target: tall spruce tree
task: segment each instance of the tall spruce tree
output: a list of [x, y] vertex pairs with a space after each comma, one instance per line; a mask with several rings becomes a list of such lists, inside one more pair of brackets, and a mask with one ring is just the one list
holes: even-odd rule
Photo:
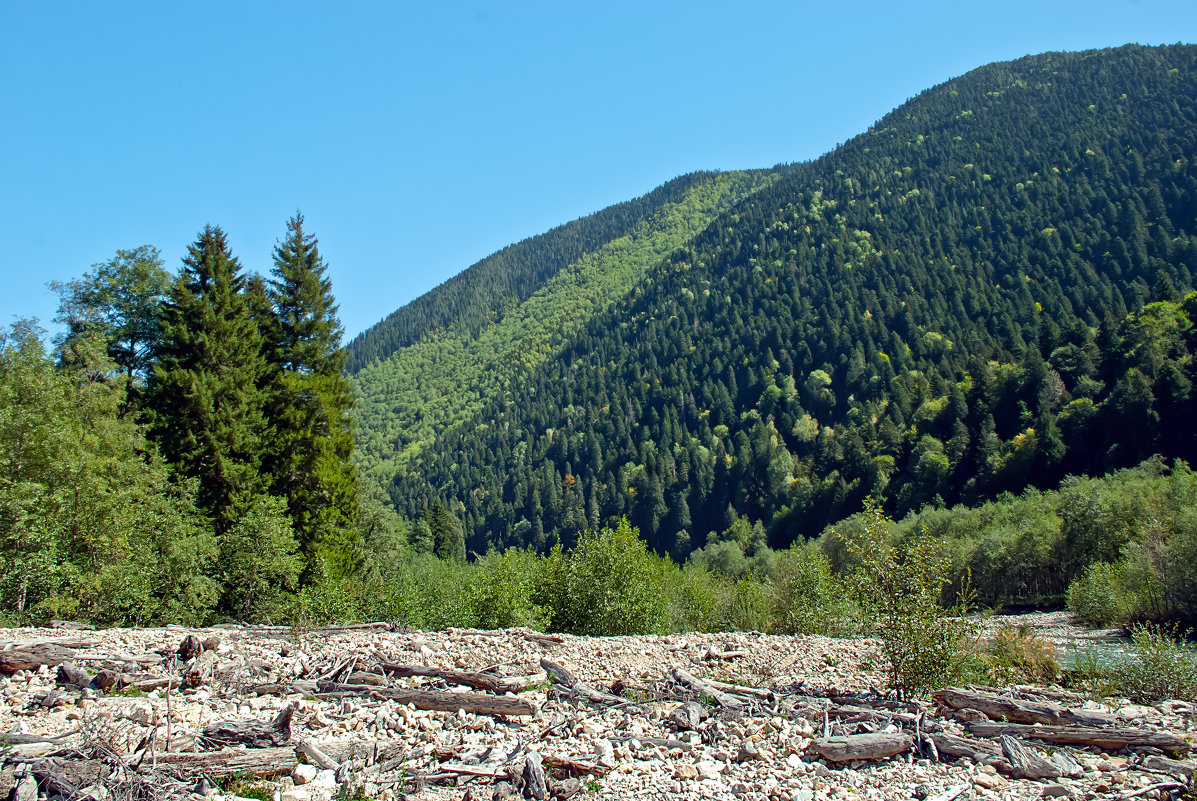
[[199, 480], [198, 504], [211, 518], [218, 537], [235, 526], [253, 496], [266, 489], [261, 471], [265, 424], [260, 383], [267, 370], [259, 330], [244, 293], [245, 280], [239, 262], [229, 253], [226, 234], [218, 227], [208, 225], [188, 250], [181, 272], [162, 311], [161, 329], [148, 382], [146, 406], [151, 416], [150, 434], [176, 472]]
[[272, 350], [281, 370], [273, 386], [269, 408], [275, 435], [267, 466], [273, 481], [272, 492], [286, 498], [296, 534], [309, 564], [320, 558], [334, 575], [350, 569], [356, 544], [357, 478], [352, 460], [353, 425], [350, 413], [354, 399], [343, 373], [346, 355], [341, 343], [343, 331], [316, 237], [303, 231], [303, 216], [298, 213], [287, 222], [287, 234], [275, 249], [270, 293], [278, 314], [278, 341]]

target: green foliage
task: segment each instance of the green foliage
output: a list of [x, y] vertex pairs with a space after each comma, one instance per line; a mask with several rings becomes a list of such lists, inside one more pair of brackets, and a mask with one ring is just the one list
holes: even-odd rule
[[1127, 600], [1121, 586], [1121, 567], [1105, 562], [1093, 562], [1069, 587], [1067, 597], [1069, 610], [1073, 612], [1078, 622], [1093, 627], [1109, 626], [1127, 619]]
[[218, 228], [207, 226], [188, 250], [181, 274], [162, 313], [161, 333], [155, 344], [153, 365], [147, 389], [147, 405], [153, 420], [149, 434], [178, 474], [199, 480], [198, 504], [212, 517], [218, 535], [222, 535], [234, 525], [240, 512], [236, 500], [267, 489], [261, 469], [266, 422], [259, 383], [267, 373], [259, 331], [243, 292], [245, 280], [238, 262], [228, 251], [226, 234]]
[[667, 561], [649, 552], [633, 527], [624, 518], [615, 528], [583, 533], [574, 549], [565, 552], [560, 546], [554, 548], [545, 565], [545, 580], [536, 598], [537, 602], [549, 610], [552, 629], [582, 635], [613, 635], [661, 632], [667, 623], [666, 576]]
[[796, 544], [778, 554], [776, 576], [773, 586], [773, 606], [772, 610], [773, 630], [780, 633], [844, 636], [859, 633], [863, 627], [860, 614], [842, 581], [832, 574], [830, 561], [818, 543]]
[[287, 235], [275, 248], [269, 298], [274, 306], [261, 313], [274, 318], [266, 328], [277, 337], [264, 348], [277, 370], [267, 388], [267, 410], [272, 429], [263, 468], [272, 476], [271, 492], [287, 499], [287, 507], [302, 551], [309, 561], [318, 559], [339, 575], [351, 571], [356, 543], [357, 477], [352, 458], [354, 444], [351, 411], [353, 399], [347, 379], [342, 374], [346, 357], [341, 341], [343, 330], [315, 236], [305, 232], [301, 213], [287, 221]]
[[477, 560], [477, 572], [469, 591], [469, 600], [475, 625], [485, 629], [497, 629], [515, 627], [527, 627], [537, 630], [544, 628], [548, 620], [546, 610], [534, 602], [543, 567], [543, 559], [531, 551], [511, 549], [501, 553], [492, 551]]
[[1122, 693], [1136, 703], [1156, 703], [1163, 700], [1174, 699], [1190, 702], [1197, 701], [1197, 650], [1186, 641], [1190, 631], [1180, 632], [1174, 627], [1143, 625], [1135, 628], [1132, 634], [1133, 654], [1126, 660], [1115, 665], [1112, 670], [1113, 678]]
[[165, 270], [158, 249], [148, 245], [130, 250], [119, 250], [110, 261], [93, 265], [93, 271], [67, 283], [51, 282], [50, 287], [61, 297], [57, 321], [67, 327], [61, 347], [68, 354], [76, 341], [91, 336], [100, 336], [107, 344], [108, 356], [125, 370], [127, 377], [143, 380], [147, 374], [152, 345], [159, 335], [158, 307], [167, 299], [171, 281], [169, 273]]
[[283, 592], [296, 590], [302, 565], [298, 552], [298, 547], [284, 498], [260, 495], [243, 501], [245, 510], [236, 522], [220, 539], [219, 563], [224, 584], [223, 603], [225, 611], [237, 620], [258, 620], [268, 618], [278, 608]]
[[[981, 505], [1008, 492], [1056, 487], [1066, 475], [1098, 475], [1138, 463], [1154, 452], [1188, 460], [1197, 455], [1197, 418], [1191, 412], [1194, 373], [1191, 288], [1197, 253], [1188, 200], [1197, 192], [1197, 132], [1181, 111], [1197, 93], [1197, 50], [1183, 46], [1050, 54], [988, 66], [929, 90], [825, 158], [774, 172], [723, 210], [715, 206], [700, 232], [683, 234], [602, 302], [570, 306], [565, 269], [530, 278], [527, 294], [479, 304], [448, 288], [401, 312], [413, 331], [389, 363], [358, 372], [364, 458], [408, 517], [439, 499], [462, 521], [470, 549], [547, 546], [626, 515], [654, 551], [684, 559], [737, 517], [761, 521], [774, 549], [817, 534], [874, 495], [898, 518], [923, 509]], [[1047, 568], [1063, 549], [1049, 513], [994, 531], [990, 546], [952, 555], [959, 562], [974, 562], [995, 602], [1057, 602], [1089, 558], [1054, 572]], [[654, 236], [648, 231], [577, 256], [579, 270]], [[569, 323], [544, 333], [524, 317], [541, 301]], [[493, 273], [463, 273], [459, 286], [480, 290]]]
[[888, 685], [902, 696], [919, 695], [952, 683], [968, 658], [973, 625], [967, 620], [963, 599], [949, 610], [940, 605], [943, 588], [949, 583], [950, 565], [941, 543], [927, 538], [920, 538], [899, 547], [892, 543], [890, 522], [875, 504], [868, 503], [865, 512], [866, 524], [844, 541], [854, 562], [848, 577], [866, 618], [874, 621], [883, 645], [888, 667]]
[[1028, 627], [1004, 626], [986, 643], [979, 656], [987, 671], [986, 681], [991, 684], [1029, 683], [1048, 684], [1058, 681], [1061, 675], [1062, 668], [1056, 647], [1050, 641], [1038, 636]]
[[148, 451], [142, 432], [130, 415], [123, 415], [128, 375], [106, 356], [103, 340], [80, 336], [70, 341], [73, 357], [57, 370], [48, 358], [35, 327], [19, 322], [0, 343], [0, 610], [43, 619], [54, 616], [79, 616], [110, 623], [141, 623], [153, 620], [200, 622], [216, 602], [216, 584], [206, 575], [215, 557], [214, 541], [194, 505], [195, 484], [169, 480], [164, 464]]

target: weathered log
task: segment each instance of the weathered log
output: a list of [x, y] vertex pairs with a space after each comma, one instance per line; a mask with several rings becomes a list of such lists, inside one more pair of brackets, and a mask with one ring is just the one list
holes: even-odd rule
[[86, 671], [70, 661], [64, 661], [58, 666], [56, 678], [59, 684], [72, 686], [81, 688], [90, 686], [92, 678]]
[[222, 721], [204, 727], [200, 741], [209, 746], [243, 745], [248, 748], [259, 748], [285, 745], [291, 739], [291, 721], [295, 711], [294, 704], [287, 704], [271, 722], [248, 720]]
[[156, 766], [187, 780], [197, 779], [202, 776], [218, 779], [230, 777], [235, 775], [248, 778], [265, 778], [290, 774], [299, 763], [296, 750], [288, 747], [273, 747], [250, 749], [234, 749], [197, 753], [160, 753], [155, 756]]
[[1127, 747], [1155, 747], [1167, 752], [1184, 753], [1191, 747], [1186, 740], [1169, 732], [1121, 728], [1099, 728], [1075, 726], [1048, 726], [986, 722], [974, 722], [966, 725], [972, 734], [984, 737], [997, 738], [1004, 734], [1023, 739], [1036, 739], [1052, 743], [1091, 746], [1107, 750], [1115, 750]]
[[1197, 765], [1189, 761], [1180, 761], [1153, 755], [1144, 759], [1142, 765], [1146, 769], [1171, 775], [1187, 780], [1191, 780], [1194, 773], [1197, 769]]
[[1030, 724], [1036, 723], [1052, 725], [1073, 724], [1088, 726], [1099, 726], [1110, 725], [1115, 722], [1112, 716], [1086, 710], [1066, 708], [1056, 704], [1019, 701], [1005, 697], [951, 688], [934, 692], [931, 699], [953, 710], [974, 709], [983, 713], [991, 719]]
[[296, 751], [306, 758], [310, 763], [322, 769], [334, 770], [339, 766], [333, 760], [318, 747], [309, 742], [301, 741], [296, 746]]
[[9, 674], [22, 670], [35, 670], [44, 665], [48, 667], [56, 667], [65, 661], [74, 657], [75, 651], [55, 644], [46, 643], [22, 647], [14, 647], [10, 650], [0, 651], [0, 672]]
[[415, 705], [416, 709], [437, 711], [454, 712], [460, 709], [473, 714], [519, 716], [530, 716], [535, 713], [532, 705], [524, 700], [508, 696], [494, 696], [470, 693], [378, 687], [370, 685], [344, 684], [322, 681], [317, 684], [321, 692], [341, 692], [372, 696]]
[[673, 667], [670, 672], [675, 680], [695, 691], [714, 699], [719, 705], [731, 709], [742, 707], [744, 702], [719, 688], [710, 682], [696, 677], [679, 667]]
[[996, 764], [1004, 761], [1000, 754], [999, 748], [989, 740], [964, 738], [944, 732], [934, 732], [929, 736], [939, 754], [957, 758], [965, 758], [980, 764]]
[[544, 772], [540, 756], [537, 752], [533, 751], [526, 755], [523, 768], [523, 776], [525, 787], [525, 795], [537, 801], [546, 801], [548, 794], [547, 779]]
[[1062, 774], [1060, 768], [1022, 744], [1016, 739], [1008, 735], [1001, 735], [1000, 741], [1003, 752], [1008, 762], [1007, 770], [1012, 777], [1022, 779], [1030, 779], [1034, 780], [1059, 778]]
[[580, 680], [569, 671], [557, 663], [542, 657], [539, 664], [556, 683], [565, 687], [575, 694], [592, 703], [601, 704], [626, 704], [626, 699], [598, 690], [587, 683]]
[[914, 743], [913, 737], [905, 734], [892, 733], [870, 733], [827, 738], [812, 741], [810, 748], [822, 758], [836, 762], [846, 762], [856, 760], [876, 760], [888, 758], [910, 750]]
[[215, 651], [207, 651], [199, 654], [185, 670], [183, 676], [184, 682], [187, 687], [197, 687], [210, 682], [215, 672], [218, 659]]
[[92, 631], [96, 628], [90, 624], [72, 621], [52, 620], [50, 628], [62, 630], [87, 631]]
[[710, 685], [727, 693], [751, 696], [766, 701], [772, 701], [776, 696], [772, 691], [748, 686], [727, 683], [711, 679], [704, 679]]
[[544, 675], [512, 679], [493, 676], [488, 674], [422, 666], [403, 665], [394, 663], [383, 663], [381, 667], [385, 673], [398, 678], [423, 677], [438, 678], [452, 685], [462, 685], [500, 695], [509, 692], [517, 693], [546, 680]]

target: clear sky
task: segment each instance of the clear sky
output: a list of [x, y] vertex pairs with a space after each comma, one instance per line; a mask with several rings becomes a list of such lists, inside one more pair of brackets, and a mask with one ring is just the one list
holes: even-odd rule
[[0, 322], [35, 315], [48, 325], [58, 305], [45, 282], [74, 278], [120, 249], [155, 244], [172, 270], [206, 222], [225, 228], [235, 254], [250, 270], [269, 271], [272, 246], [297, 208], [320, 240], [349, 337], [496, 249], [652, 188], [689, 170], [758, 167], [818, 157], [923, 89], [986, 63], [1049, 50], [1197, 41], [1197, 3], [1191, 0], [954, 0], [950, 2], [568, 2], [309, 2], [302, 0], [126, 2], [0, 1]]

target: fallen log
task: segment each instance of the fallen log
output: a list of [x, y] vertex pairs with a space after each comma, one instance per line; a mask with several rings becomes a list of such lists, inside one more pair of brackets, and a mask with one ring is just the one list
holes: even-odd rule
[[766, 701], [771, 701], [777, 696], [770, 690], [768, 690], [723, 682], [712, 679], [704, 679], [707, 683], [716, 688], [728, 693], [751, 696]]
[[1197, 769], [1197, 765], [1187, 761], [1179, 761], [1159, 756], [1149, 756], [1142, 762], [1142, 767], [1148, 770], [1167, 774], [1178, 777], [1187, 781], [1192, 779], [1193, 774]]
[[1000, 740], [1003, 752], [1008, 760], [1007, 772], [1014, 778], [1036, 780], [1058, 778], [1063, 774], [1059, 767], [1031, 750], [1009, 735], [1001, 735]]
[[9, 650], [0, 651], [0, 673], [10, 674], [24, 670], [36, 670], [42, 666], [55, 667], [74, 657], [75, 651], [55, 644], [47, 643], [23, 647], [15, 647]]
[[557, 684], [564, 686], [573, 693], [592, 703], [603, 704], [627, 704], [626, 699], [599, 690], [580, 680], [569, 671], [555, 662], [542, 657], [539, 664], [553, 680]]
[[200, 741], [207, 747], [242, 745], [248, 748], [260, 748], [285, 745], [291, 739], [291, 721], [295, 711], [294, 704], [287, 704], [272, 721], [245, 720], [223, 721], [211, 724], [203, 729]]
[[463, 685], [499, 695], [509, 692], [518, 693], [545, 681], [546, 675], [542, 674], [514, 679], [492, 676], [488, 674], [422, 666], [405, 665], [385, 662], [380, 665], [384, 673], [399, 678], [425, 677], [442, 679], [451, 685]]
[[376, 687], [372, 685], [344, 684], [322, 681], [317, 684], [321, 692], [340, 692], [371, 696], [394, 701], [413, 704], [417, 709], [450, 712], [455, 712], [460, 709], [473, 714], [519, 716], [530, 716], [534, 714], [533, 706], [527, 701], [508, 696], [494, 696], [470, 693]]
[[913, 737], [903, 734], [871, 733], [834, 737], [812, 741], [810, 749], [826, 760], [837, 762], [846, 762], [856, 760], [876, 760], [888, 758], [910, 750], [914, 743]]
[[731, 709], [742, 707], [744, 702], [706, 680], [697, 678], [680, 667], [673, 667], [670, 672], [675, 680], [695, 691], [714, 699], [719, 705]]
[[1003, 734], [1023, 739], [1034, 739], [1059, 744], [1092, 746], [1106, 750], [1116, 750], [1128, 747], [1154, 747], [1168, 752], [1185, 753], [1191, 747], [1186, 740], [1169, 732], [1119, 728], [1099, 728], [1075, 726], [1050, 726], [985, 722], [973, 722], [967, 724], [968, 730], [979, 737], [999, 738]]
[[[302, 746], [311, 744], [301, 744], [296, 747], [274, 747], [251, 749], [226, 749], [219, 751], [192, 753], [158, 753], [155, 757], [158, 769], [165, 769], [183, 779], [192, 780], [205, 776], [216, 780], [236, 775], [247, 778], [266, 778], [288, 774], [298, 765]], [[318, 749], [333, 765], [339, 765], [351, 759], [364, 757], [377, 751], [377, 760], [391, 759], [407, 753], [408, 747], [405, 743], [380, 743], [372, 741], [351, 740], [319, 744]], [[147, 758], [140, 764], [143, 772], [151, 766]]]
[[965, 758], [980, 764], [991, 764], [996, 765], [1004, 761], [998, 747], [989, 740], [964, 738], [944, 732], [935, 732], [928, 735], [934, 744], [936, 750], [939, 754], [957, 758]]
[[1003, 720], [1014, 723], [1058, 725], [1063, 724], [1076, 724], [1086, 726], [1100, 726], [1111, 725], [1115, 722], [1112, 716], [1086, 710], [1065, 708], [1056, 704], [1019, 701], [1005, 697], [950, 688], [933, 693], [931, 698], [940, 704], [953, 710], [974, 709], [994, 720]]

